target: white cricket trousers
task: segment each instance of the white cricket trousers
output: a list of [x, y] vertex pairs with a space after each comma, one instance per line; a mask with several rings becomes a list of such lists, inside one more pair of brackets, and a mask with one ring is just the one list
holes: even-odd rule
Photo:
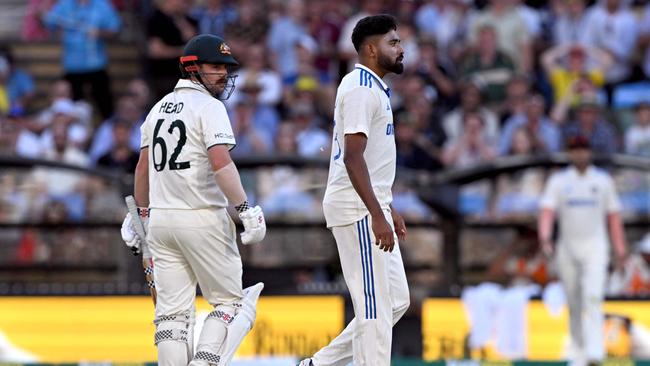
[[170, 209], [152, 209], [149, 225], [148, 242], [153, 256], [155, 276], [155, 284], [157, 292], [156, 317], [193, 311], [196, 293], [197, 281], [204, 297], [212, 306], [239, 301], [243, 297], [242, 282], [242, 264], [236, 241], [236, 228], [226, 209], [175, 210]]
[[[391, 355], [392, 327], [401, 317], [409, 307], [409, 291], [401, 255], [396, 235], [393, 252], [383, 252], [375, 243], [370, 216], [366, 216], [355, 224], [331, 228], [336, 241], [345, 280], [352, 298], [355, 316], [339, 336], [313, 356], [312, 361], [315, 366], [345, 366], [351, 362], [355, 366], [389, 366]], [[386, 219], [393, 226], [390, 211], [385, 211]]]
[[[574, 365], [582, 365], [592, 361], [600, 361], [605, 357], [604, 342], [604, 315], [602, 310], [608, 261], [607, 243], [593, 243], [593, 245], [570, 245], [560, 242], [557, 247], [557, 263], [560, 280], [565, 291], [569, 310], [569, 315], [571, 342], [575, 352]], [[581, 247], [589, 249], [576, 249]]]

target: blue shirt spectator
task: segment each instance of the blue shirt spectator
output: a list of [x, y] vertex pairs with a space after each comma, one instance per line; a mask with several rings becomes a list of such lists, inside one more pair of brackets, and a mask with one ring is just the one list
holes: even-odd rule
[[30, 95], [35, 92], [35, 87], [34, 82], [31, 76], [27, 73], [21, 70], [17, 69], [13, 69], [9, 77], [7, 85], [7, 91], [9, 99], [12, 105], [23, 97]]
[[230, 24], [235, 23], [238, 19], [238, 14], [236, 8], [230, 5], [223, 5], [221, 0], [207, 0], [204, 5], [193, 9], [190, 15], [197, 20], [200, 34], [212, 34], [224, 37], [225, 31]]
[[519, 128], [523, 128], [527, 129], [533, 138], [533, 149], [539, 152], [553, 153], [559, 151], [561, 147], [561, 132], [553, 122], [544, 115], [544, 98], [540, 95], [534, 95], [529, 97], [524, 108], [524, 113], [515, 115], [510, 118], [506, 121], [500, 138], [498, 151], [499, 155], [507, 155], [511, 149], [511, 145], [513, 140], [513, 136]]
[[[101, 157], [110, 151], [113, 146], [113, 134], [114, 122], [112, 119], [102, 123], [95, 133], [89, 154], [92, 161], [95, 162]], [[136, 123], [131, 126], [129, 141], [129, 146], [135, 151], [139, 151], [141, 140], [140, 127], [141, 123]]]
[[239, 101], [236, 107], [229, 112], [230, 117], [237, 144], [236, 148], [231, 151], [234, 156], [241, 156], [263, 154], [271, 152], [273, 147], [273, 143], [280, 120], [279, 115], [273, 107], [262, 105], [257, 103], [254, 98], [248, 96]]
[[576, 120], [567, 124], [563, 131], [565, 140], [573, 136], [580, 135], [588, 137], [590, 141], [592, 151], [601, 154], [612, 154], [618, 152], [618, 137], [616, 131], [610, 123], [602, 118], [602, 113], [600, 105], [593, 101], [587, 99], [581, 102], [576, 111]]
[[123, 96], [118, 101], [115, 115], [103, 122], [95, 132], [89, 154], [91, 161], [96, 162], [104, 155], [110, 152], [114, 145], [114, 127], [116, 123], [123, 123], [130, 127], [129, 146], [135, 151], [140, 151], [140, 137], [141, 139], [140, 127], [143, 121], [142, 110], [136, 101], [131, 96]]
[[45, 24], [53, 30], [60, 29], [63, 35], [63, 67], [66, 72], [80, 73], [105, 69], [108, 60], [105, 43], [101, 36], [105, 32], [117, 33], [121, 25], [121, 20], [109, 0], [59, 0], [51, 10], [44, 17]]
[[307, 45], [310, 47], [317, 47], [316, 43], [310, 36], [302, 20], [303, 16], [303, 4], [295, 1], [288, 4], [287, 15], [280, 17], [272, 23], [267, 42], [268, 47], [275, 57], [274, 64], [284, 80], [293, 77], [298, 73], [298, 59], [295, 47], [299, 44]]

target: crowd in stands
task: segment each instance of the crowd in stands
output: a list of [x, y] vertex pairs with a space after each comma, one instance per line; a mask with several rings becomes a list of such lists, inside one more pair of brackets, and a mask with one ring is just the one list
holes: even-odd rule
[[[364, 16], [382, 12], [392, 14], [398, 19], [405, 66], [404, 74], [388, 78], [396, 128], [397, 160], [399, 167], [432, 172], [486, 163], [505, 156], [529, 156], [563, 151], [566, 138], [577, 134], [586, 135], [597, 153], [621, 153], [650, 157], [650, 4], [629, 0], [560, 0], [538, 1], [508, 0], [238, 0], [29, 0], [22, 35], [24, 41], [60, 40], [63, 75], [47, 87], [48, 103], [43, 110], [34, 110], [35, 83], [16, 61], [10, 41], [0, 49], [0, 154], [46, 159], [82, 166], [133, 172], [139, 151], [140, 125], [155, 100], [171, 91], [179, 76], [178, 59], [186, 42], [197, 33], [212, 33], [225, 38], [240, 66], [234, 94], [225, 102], [238, 143], [234, 157], [262, 155], [329, 157], [334, 99], [339, 80], [353, 67], [357, 57], [350, 38], [355, 23]], [[137, 17], [143, 37], [138, 46], [142, 56], [142, 73], [123, 90], [111, 90], [107, 46], [125, 32], [122, 18], [126, 12]], [[318, 198], [304, 193], [315, 183], [291, 170], [267, 171], [270, 181], [288, 183], [280, 190], [258, 189], [269, 213], [319, 212]], [[538, 196], [547, 173], [532, 168], [517, 175], [498, 177], [494, 206], [499, 213], [536, 212]], [[52, 171], [36, 173], [34, 181], [55, 202], [64, 202], [70, 219], [80, 219], [91, 209], [85, 200], [98, 186], [75, 180], [73, 173], [67, 173], [66, 184], [53, 184]], [[464, 187], [460, 207], [465, 213], [488, 213], [487, 185], [481, 182]], [[637, 185], [624, 204], [639, 212], [648, 212], [648, 177], [635, 177]], [[405, 186], [396, 198], [396, 206], [419, 217], [432, 213]], [[286, 200], [288, 193], [300, 199]]]

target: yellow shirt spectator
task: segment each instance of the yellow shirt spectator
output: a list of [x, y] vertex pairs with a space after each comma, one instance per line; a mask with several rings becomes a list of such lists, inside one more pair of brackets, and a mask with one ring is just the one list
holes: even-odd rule
[[[581, 78], [586, 77], [597, 87], [601, 87], [605, 81], [603, 72], [599, 69], [595, 69], [585, 72], [576, 72], [561, 68], [555, 68], [551, 70], [550, 81], [554, 94], [554, 100], [558, 101], [564, 99], [569, 94], [570, 90]], [[570, 104], [575, 105], [580, 100], [577, 94]]]

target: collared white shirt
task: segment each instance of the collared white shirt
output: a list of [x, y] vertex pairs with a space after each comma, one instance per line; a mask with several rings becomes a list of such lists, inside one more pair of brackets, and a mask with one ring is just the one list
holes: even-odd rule
[[189, 80], [180, 79], [173, 92], [168, 94], [153, 106], [141, 128], [142, 141], [141, 148], [148, 147], [149, 171], [149, 192], [151, 208], [175, 209], [200, 209], [214, 207], [220, 208], [227, 207], [228, 201], [216, 183], [207, 150], [216, 145], [223, 144], [232, 149], [236, 143], [228, 115], [222, 102], [212, 97], [204, 87]]
[[347, 225], [359, 220], [369, 213], [352, 185], [343, 160], [345, 153], [344, 135], [362, 133], [368, 138], [364, 156], [373, 190], [382, 208], [388, 208], [393, 199], [391, 191], [394, 180], [396, 165], [396, 154], [392, 108], [390, 104], [390, 89], [373, 71], [361, 64], [356, 64], [354, 69], [343, 78], [337, 91], [334, 115], [334, 128], [331, 157], [327, 186], [323, 202], [323, 208], [328, 227]]
[[553, 174], [547, 183], [541, 201], [541, 207], [555, 210], [559, 228], [559, 243], [568, 245], [572, 248], [584, 251], [607, 248], [608, 239], [607, 214], [621, 211], [621, 204], [612, 179], [608, 173], [590, 165], [582, 176], [575, 167], [569, 167]]

